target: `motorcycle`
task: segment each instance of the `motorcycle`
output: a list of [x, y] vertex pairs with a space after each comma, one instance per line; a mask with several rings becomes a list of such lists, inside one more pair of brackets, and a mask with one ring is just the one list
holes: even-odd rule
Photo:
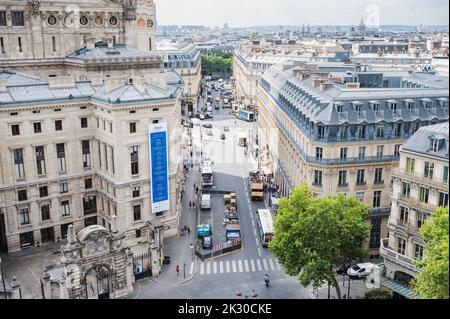
[[268, 275], [266, 275], [265, 278], [265, 283], [266, 287], [270, 287], [269, 286], [270, 281]]

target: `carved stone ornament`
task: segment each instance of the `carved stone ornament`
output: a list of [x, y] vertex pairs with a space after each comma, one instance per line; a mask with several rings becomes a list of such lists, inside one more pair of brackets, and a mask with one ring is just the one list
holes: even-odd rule
[[38, 0], [29, 0], [30, 6], [31, 4], [32, 14], [35, 18], [36, 17], [39, 15], [40, 3], [40, 1]]

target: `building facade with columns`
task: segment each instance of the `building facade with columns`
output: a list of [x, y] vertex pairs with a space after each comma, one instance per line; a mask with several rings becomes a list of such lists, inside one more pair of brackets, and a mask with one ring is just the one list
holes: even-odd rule
[[393, 180], [392, 201], [391, 213], [389, 219], [389, 237], [383, 238], [380, 250], [386, 269], [386, 275], [390, 280], [386, 280], [386, 287], [391, 289], [396, 287], [395, 283], [406, 285], [421, 272], [413, 264], [415, 259], [423, 259], [425, 243], [420, 232], [420, 228], [424, 222], [430, 219], [437, 207], [448, 207], [449, 203], [448, 187], [449, 169], [449, 122], [422, 127], [403, 144], [400, 150], [400, 159], [399, 166], [392, 173]]
[[[372, 256], [379, 255], [380, 239], [387, 236], [387, 226], [390, 209], [390, 184], [392, 170], [398, 166], [400, 146], [421, 126], [448, 120], [448, 79], [426, 75], [417, 75], [362, 72], [329, 72], [311, 69], [297, 63], [286, 63], [271, 67], [262, 76], [258, 93], [260, 114], [259, 118], [260, 164], [269, 166], [275, 172], [275, 178], [283, 195], [287, 197], [295, 186], [305, 182], [320, 196], [331, 194], [344, 193], [348, 196], [353, 196], [371, 208], [370, 221], [372, 227], [367, 245]], [[418, 83], [413, 89], [411, 82]]]

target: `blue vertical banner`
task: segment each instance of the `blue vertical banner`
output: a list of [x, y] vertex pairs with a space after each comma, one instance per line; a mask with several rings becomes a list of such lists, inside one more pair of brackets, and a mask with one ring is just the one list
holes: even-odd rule
[[149, 124], [149, 139], [150, 161], [151, 191], [152, 212], [157, 213], [170, 210], [169, 185], [168, 150], [168, 144], [167, 123]]

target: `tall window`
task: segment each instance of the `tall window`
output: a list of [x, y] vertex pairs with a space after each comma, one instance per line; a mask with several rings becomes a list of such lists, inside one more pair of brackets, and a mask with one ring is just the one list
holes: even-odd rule
[[360, 126], [358, 130], [358, 138], [360, 139], [364, 139], [366, 135], [366, 126]]
[[415, 245], [415, 255], [414, 255], [416, 259], [422, 260], [423, 258], [424, 247], [420, 245], [416, 244]]
[[358, 169], [357, 172], [357, 185], [360, 184], [365, 184], [365, 170], [363, 169]]
[[13, 136], [17, 136], [20, 135], [20, 126], [17, 124], [13, 125], [11, 125], [11, 131]]
[[114, 153], [114, 149], [115, 148], [111, 147], [111, 159], [112, 173], [115, 174], [115, 162]]
[[0, 26], [7, 26], [6, 15], [6, 11], [0, 11]]
[[44, 205], [42, 205], [41, 208], [41, 217], [42, 221], [50, 220], [50, 209], [48, 204]]
[[374, 183], [379, 183], [377, 184], [383, 183], [383, 168], [376, 168], [375, 171], [375, 176]]
[[365, 157], [365, 153], [366, 147], [364, 146], [360, 146], [359, 149], [358, 158], [360, 159], [364, 159]]
[[69, 216], [70, 214], [70, 204], [68, 200], [64, 200], [66, 201], [61, 201], [60, 206], [61, 217], [62, 216]]
[[322, 171], [316, 170], [314, 170], [314, 184], [320, 186], [322, 185]]
[[27, 208], [21, 208], [19, 211], [20, 223], [21, 225], [25, 225], [30, 223], [29, 213], [29, 209]]
[[449, 168], [448, 166], [444, 166], [443, 171], [443, 179], [444, 183], [448, 183]]
[[132, 146], [131, 149], [131, 155], [130, 153], [131, 161], [131, 173], [132, 175], [136, 175], [139, 174], [139, 170], [138, 153], [138, 146]]
[[68, 182], [64, 182], [60, 183], [60, 192], [61, 194], [68, 193], [69, 189], [68, 188]]
[[83, 140], [82, 143], [83, 167], [85, 167], [86, 168], [91, 166], [90, 147], [90, 145], [89, 140]]
[[379, 125], [379, 126], [376, 127], [376, 137], [379, 138], [384, 138], [384, 126]]
[[394, 135], [395, 137], [399, 137], [401, 136], [402, 128], [402, 124], [400, 123], [396, 123], [398, 124], [394, 124]]
[[340, 127], [340, 139], [343, 140], [347, 139], [348, 132], [348, 128], [347, 126], [344, 126]]
[[11, 13], [12, 23], [13, 26], [24, 26], [24, 16], [23, 12], [16, 11], [12, 11]]
[[4, 38], [2, 37], [0, 37], [0, 53], [4, 53], [2, 54], [6, 53], [4, 41]]
[[104, 145], [104, 149], [105, 159], [105, 167], [107, 171], [109, 170], [108, 161], [108, 147], [105, 143]]
[[58, 51], [56, 49], [56, 37], [54, 36], [52, 36], [52, 44], [53, 52], [54, 52]]
[[88, 215], [97, 213], [96, 200], [96, 196], [94, 195], [90, 195], [92, 196], [88, 196], [84, 197], [83, 202], [83, 209], [84, 215]]
[[426, 213], [418, 212], [417, 213], [417, 227], [420, 228], [423, 224], [426, 221], [427, 217]]
[[44, 150], [44, 146], [38, 146], [35, 148], [36, 158], [37, 173], [38, 175], [42, 175], [46, 174], [45, 157]]
[[340, 159], [343, 160], [347, 159], [347, 150], [349, 149], [345, 148], [341, 148], [340, 151]]
[[98, 152], [99, 166], [102, 167], [102, 162], [101, 147], [102, 144], [99, 140], [98, 142]]
[[153, 39], [149, 38], [149, 51], [153, 50], [152, 49], [152, 40]]
[[370, 236], [369, 243], [369, 248], [374, 249], [376, 249], [380, 247], [381, 232], [381, 219], [372, 219], [371, 222]]
[[319, 160], [323, 158], [323, 148], [321, 147], [316, 147], [316, 159], [320, 159]]
[[373, 208], [379, 208], [381, 205], [381, 193], [383, 192], [379, 191], [374, 191], [373, 204]]
[[33, 122], [34, 133], [41, 133], [42, 131], [41, 127], [41, 123], [39, 122], [35, 122], [34, 124]]
[[398, 156], [400, 155], [399, 151], [400, 151], [401, 144], [396, 144], [394, 150], [394, 156]]
[[318, 126], [317, 129], [317, 137], [320, 141], [321, 140], [325, 138], [325, 127], [323, 126]]
[[437, 139], [432, 139], [431, 142], [431, 151], [434, 152], [438, 152], [439, 148], [439, 140]]
[[57, 160], [58, 166], [58, 170], [60, 173], [66, 171], [65, 151], [65, 147], [64, 143], [59, 143], [61, 144], [56, 144]]
[[134, 186], [132, 190], [132, 194], [133, 198], [141, 196], [140, 195], [140, 186]]
[[139, 205], [134, 205], [133, 207], [133, 211], [134, 221], [137, 221], [141, 219], [141, 206]]
[[13, 151], [14, 163], [15, 169], [15, 173], [17, 178], [23, 178], [25, 177], [24, 166], [23, 153], [23, 149], [19, 148], [21, 149], [14, 149]]
[[62, 131], [62, 120], [55, 120], [55, 131]]
[[409, 216], [409, 208], [402, 206], [400, 206], [400, 214], [399, 218], [400, 222], [406, 224], [408, 222]]
[[414, 171], [415, 167], [415, 159], [407, 157], [406, 166], [406, 173], [409, 174], [414, 174], [415, 170]]
[[85, 189], [91, 189], [92, 187], [92, 178], [86, 178], [85, 181]]
[[449, 199], [449, 195], [447, 193], [439, 192], [439, 201], [438, 206], [445, 207], [449, 206], [448, 205]]
[[379, 158], [383, 157], [384, 147], [384, 145], [378, 145], [377, 148], [377, 152], [376, 156]]
[[347, 186], [347, 171], [339, 171], [339, 178], [338, 185], [341, 186]]
[[407, 198], [411, 197], [410, 196], [411, 187], [410, 183], [406, 182], [402, 182], [402, 195]]
[[87, 128], [88, 126], [88, 119], [85, 117], [81, 118], [80, 117], [81, 124], [81, 128]]
[[22, 43], [22, 38], [20, 37], [18, 37], [18, 44], [19, 52], [23, 52]]
[[129, 122], [130, 132], [131, 133], [136, 133], [136, 122], [131, 122], [130, 124]]
[[39, 195], [41, 198], [49, 196], [48, 195], [48, 187], [46, 186], [43, 186], [39, 187]]
[[404, 255], [405, 253], [406, 244], [406, 240], [402, 238], [398, 238], [398, 250], [397, 250], [399, 254]]
[[359, 202], [363, 203], [364, 201], [364, 192], [356, 192], [356, 198]]
[[427, 178], [431, 179], [433, 178], [434, 164], [435, 163], [425, 162], [424, 171], [424, 177]]
[[420, 187], [419, 192], [419, 201], [424, 203], [428, 203], [429, 195], [429, 189], [424, 187]]

